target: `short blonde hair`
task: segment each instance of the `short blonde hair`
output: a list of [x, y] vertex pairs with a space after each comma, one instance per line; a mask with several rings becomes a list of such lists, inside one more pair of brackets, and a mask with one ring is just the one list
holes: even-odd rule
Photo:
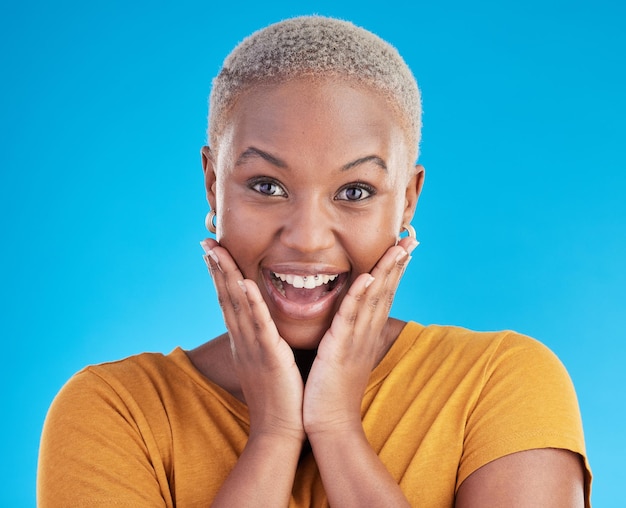
[[211, 146], [217, 147], [217, 141], [223, 132], [227, 114], [241, 95], [255, 85], [281, 82], [304, 77], [314, 79], [328, 77], [338, 77], [351, 80], [374, 89], [382, 94], [399, 114], [404, 126], [409, 149], [413, 149], [412, 154], [417, 157], [421, 126], [421, 100], [417, 83], [411, 71], [396, 49], [376, 35], [347, 21], [318, 16], [304, 16], [285, 20], [268, 26], [245, 38], [227, 57], [220, 72], [214, 80], [211, 93], [207, 136]]

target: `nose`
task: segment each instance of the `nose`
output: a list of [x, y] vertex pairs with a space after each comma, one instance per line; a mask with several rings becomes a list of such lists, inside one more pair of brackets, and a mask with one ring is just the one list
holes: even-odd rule
[[283, 244], [291, 249], [306, 253], [310, 253], [331, 248], [335, 241], [335, 229], [332, 214], [326, 207], [318, 201], [312, 199], [304, 202], [299, 202], [290, 207], [284, 221], [284, 226], [281, 232], [280, 239]]

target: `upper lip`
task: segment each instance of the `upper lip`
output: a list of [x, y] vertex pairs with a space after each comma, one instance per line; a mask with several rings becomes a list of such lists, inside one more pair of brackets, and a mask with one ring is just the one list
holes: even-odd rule
[[313, 264], [278, 263], [265, 268], [273, 273], [284, 274], [288, 274], [301, 276], [324, 275], [339, 275], [346, 272], [346, 269], [335, 266], [323, 264], [319, 264], [311, 263]]

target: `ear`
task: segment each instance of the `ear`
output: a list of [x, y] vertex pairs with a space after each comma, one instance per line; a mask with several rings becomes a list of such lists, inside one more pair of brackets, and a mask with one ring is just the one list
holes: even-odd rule
[[204, 175], [206, 194], [207, 200], [212, 210], [216, 210], [216, 179], [215, 166], [213, 154], [209, 146], [203, 146], [201, 150], [201, 158]]
[[424, 183], [425, 171], [424, 167], [418, 164], [415, 167], [413, 175], [409, 181], [406, 189], [405, 202], [405, 206], [403, 214], [403, 224], [410, 224], [413, 218], [419, 197]]

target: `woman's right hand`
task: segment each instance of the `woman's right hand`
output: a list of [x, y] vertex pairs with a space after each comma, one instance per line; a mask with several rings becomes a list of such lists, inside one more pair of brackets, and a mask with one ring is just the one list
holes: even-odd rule
[[213, 279], [229, 337], [234, 366], [250, 415], [250, 439], [263, 435], [283, 438], [288, 437], [304, 441], [305, 437], [302, 418], [303, 382], [295, 361], [293, 352], [285, 340], [280, 336], [256, 283], [244, 277], [229, 252], [213, 239], [206, 239], [201, 244], [206, 253], [205, 260]]

